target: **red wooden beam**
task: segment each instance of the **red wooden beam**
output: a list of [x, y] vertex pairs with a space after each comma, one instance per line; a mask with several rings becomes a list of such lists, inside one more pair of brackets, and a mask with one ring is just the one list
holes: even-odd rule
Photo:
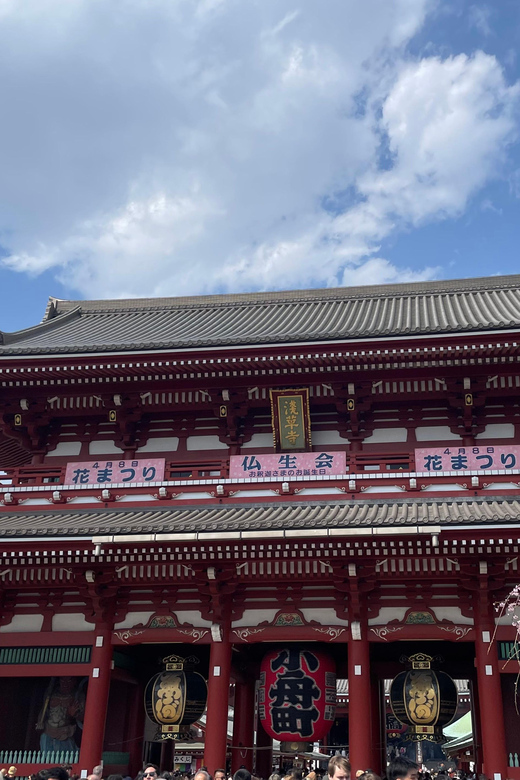
[[26, 664], [0, 665], [0, 677], [42, 677], [65, 676], [76, 676], [81, 677], [90, 675], [91, 669], [91, 664]]

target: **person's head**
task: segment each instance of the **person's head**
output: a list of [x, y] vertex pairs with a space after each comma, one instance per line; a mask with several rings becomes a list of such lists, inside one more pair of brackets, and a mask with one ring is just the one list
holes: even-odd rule
[[400, 756], [389, 763], [386, 775], [388, 780], [417, 780], [419, 768], [417, 764], [405, 756]]
[[233, 780], [251, 780], [251, 774], [248, 770], [244, 768], [239, 768], [235, 773], [233, 777]]
[[199, 769], [196, 773], [194, 777], [194, 780], [212, 780], [210, 775], [209, 772], [204, 769]]
[[331, 780], [350, 780], [350, 773], [351, 769], [350, 762], [343, 756], [333, 756], [330, 760], [328, 766], [328, 775]]
[[143, 778], [146, 778], [146, 780], [156, 780], [158, 773], [158, 767], [153, 764], [147, 764], [144, 769], [143, 774]]
[[52, 768], [40, 770], [37, 776], [39, 780], [69, 780], [69, 777], [67, 771], [61, 767], [52, 767]]
[[370, 769], [368, 769], [359, 776], [359, 780], [381, 780], [381, 778], [375, 773]]
[[214, 780], [226, 780], [227, 776], [226, 770], [221, 768], [219, 768], [214, 771]]

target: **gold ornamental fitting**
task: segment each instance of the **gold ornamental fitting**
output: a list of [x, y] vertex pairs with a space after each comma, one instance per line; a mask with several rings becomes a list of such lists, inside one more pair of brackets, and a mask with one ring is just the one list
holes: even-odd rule
[[181, 657], [177, 655], [171, 655], [163, 658], [162, 662], [165, 666], [165, 671], [187, 671], [192, 669], [195, 665], [199, 663], [199, 659], [194, 656], [190, 656], [186, 658]]
[[408, 660], [412, 665], [412, 669], [417, 670], [423, 670], [431, 668], [431, 663], [434, 657], [422, 653], [418, 653], [409, 657]]

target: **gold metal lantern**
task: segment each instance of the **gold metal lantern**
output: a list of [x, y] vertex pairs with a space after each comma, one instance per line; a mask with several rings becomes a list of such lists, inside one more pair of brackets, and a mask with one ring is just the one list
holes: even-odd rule
[[171, 655], [163, 659], [165, 670], [157, 674], [148, 682], [145, 692], [145, 707], [148, 717], [161, 727], [160, 734], [160, 739], [178, 739], [182, 737], [181, 727], [190, 725], [198, 720], [205, 711], [207, 696], [207, 686], [206, 681], [200, 673], [193, 671], [193, 667], [199, 660], [191, 656], [185, 659], [175, 655]]
[[390, 702], [394, 716], [402, 723], [409, 727], [409, 739], [416, 742], [426, 740], [437, 742], [443, 742], [442, 729], [452, 721], [456, 713], [458, 704], [458, 695], [455, 683], [449, 674], [431, 669], [432, 657], [422, 653], [418, 653], [405, 660], [410, 661], [411, 669], [400, 673], [392, 681], [390, 691]]

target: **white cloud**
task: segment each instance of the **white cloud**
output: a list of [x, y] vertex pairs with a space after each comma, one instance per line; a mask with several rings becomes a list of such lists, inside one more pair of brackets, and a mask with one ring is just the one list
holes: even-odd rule
[[0, 34], [0, 100], [4, 118], [0, 126], [0, 208], [3, 243], [12, 253], [3, 262], [12, 268], [34, 274], [51, 267], [70, 288], [91, 297], [176, 294], [244, 289], [386, 282], [434, 277], [438, 268], [399, 268], [380, 256], [382, 241], [397, 230], [462, 213], [470, 197], [498, 172], [514, 129], [517, 88], [507, 86], [497, 59], [479, 52], [472, 56], [407, 60], [403, 47], [420, 28], [432, 3], [428, 0], [330, 0], [326, 13], [312, 0], [298, 2], [221, 0], [96, 0], [28, 0], [23, 4], [6, 4]]
[[488, 5], [471, 5], [468, 13], [470, 24], [480, 31], [484, 36], [488, 36], [492, 34], [492, 29], [490, 24], [491, 10]]
[[517, 198], [520, 198], [520, 167], [512, 171], [509, 177], [509, 192]]
[[390, 149], [397, 159], [392, 171], [376, 174], [366, 187], [369, 192], [375, 190], [392, 199], [394, 208], [414, 223], [437, 212], [455, 215], [463, 209], [469, 196], [489, 178], [503, 159], [506, 146], [515, 128], [514, 116], [519, 87], [507, 87], [500, 67], [494, 57], [478, 52], [472, 57], [461, 55], [444, 60], [429, 58], [405, 67], [385, 102], [383, 109], [383, 124], [388, 134]]

